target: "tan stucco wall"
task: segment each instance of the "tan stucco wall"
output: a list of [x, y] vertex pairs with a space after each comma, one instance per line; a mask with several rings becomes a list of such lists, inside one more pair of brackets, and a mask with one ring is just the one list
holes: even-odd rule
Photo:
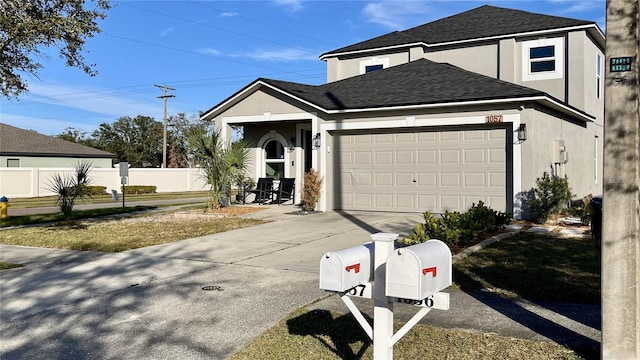
[[464, 48], [460, 48], [444, 50], [432, 51], [425, 54], [425, 58], [437, 62], [444, 63], [448, 63], [470, 71], [495, 78], [497, 78], [497, 70], [498, 46], [495, 44], [482, 45]]
[[[522, 145], [522, 189], [526, 190], [536, 187], [535, 180], [542, 176], [544, 172], [550, 173], [554, 172], [561, 176], [567, 176], [572, 192], [579, 198], [589, 194], [598, 195], [602, 194], [602, 153], [595, 148], [595, 136], [602, 140], [601, 129], [593, 124], [588, 124], [584, 126], [564, 120], [559, 119], [551, 114], [527, 108], [523, 113], [522, 120], [527, 126], [528, 139]], [[561, 165], [554, 165], [554, 143], [557, 140], [563, 141], [569, 156], [568, 163]], [[598, 165], [594, 163], [596, 150], [598, 153]], [[598, 176], [596, 181], [594, 174], [597, 165]]]
[[408, 63], [409, 59], [409, 53], [408, 49], [403, 51], [399, 51], [382, 54], [358, 57], [359, 58], [346, 58], [337, 60], [331, 60], [327, 61], [327, 68], [328, 82], [331, 82], [354, 76], [360, 75], [360, 65], [362, 61], [388, 59], [389, 67], [398, 65]]
[[224, 117], [256, 115], [282, 113], [289, 113], [300, 112], [299, 108], [288, 103], [278, 98], [276, 92], [268, 93], [271, 91], [264, 88], [249, 95], [241, 101], [217, 116], [216, 119]]
[[[569, 34], [569, 74], [568, 80], [570, 85], [569, 90], [569, 104], [583, 110], [592, 115], [597, 117], [597, 123], [602, 125], [604, 116], [604, 82], [605, 68], [606, 64], [604, 54], [593, 41], [584, 31], [579, 32], [573, 32]], [[599, 54], [601, 59], [601, 71], [600, 98], [597, 97], [597, 82], [596, 72], [597, 54]]]

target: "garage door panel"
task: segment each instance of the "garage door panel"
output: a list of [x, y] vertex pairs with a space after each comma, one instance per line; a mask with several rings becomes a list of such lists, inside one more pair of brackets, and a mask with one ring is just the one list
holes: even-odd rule
[[448, 150], [441, 150], [440, 153], [440, 164], [460, 164], [461, 158], [460, 154], [460, 150], [456, 149], [450, 149]]
[[440, 177], [439, 186], [442, 187], [459, 187], [462, 185], [460, 179], [460, 174], [458, 173], [440, 173]]
[[456, 211], [462, 208], [462, 200], [460, 195], [441, 195], [440, 198], [440, 202], [439, 206], [444, 212], [445, 210], [452, 211]]
[[435, 165], [437, 162], [437, 151], [435, 150], [418, 150], [417, 155], [417, 165]]
[[384, 173], [375, 173], [375, 185], [378, 186], [392, 186], [393, 184], [393, 178], [394, 174], [391, 172], [386, 172]]
[[437, 182], [438, 174], [434, 172], [419, 172], [417, 178], [419, 179], [417, 180], [418, 184], [417, 184], [420, 188], [427, 187], [437, 187]]
[[342, 196], [336, 195], [335, 209], [356, 210], [404, 211], [441, 213], [448, 209], [462, 211], [481, 200], [496, 210], [505, 210], [507, 181], [506, 176], [506, 143], [506, 129], [484, 130], [431, 131], [374, 134], [337, 135], [339, 153], [333, 155], [340, 157], [342, 179], [336, 188]]
[[375, 208], [386, 208], [393, 207], [393, 194], [387, 193], [385, 194], [375, 194]]
[[354, 185], [357, 186], [369, 186], [373, 185], [373, 174], [370, 172], [359, 172], [354, 174], [355, 182], [354, 180]]
[[486, 179], [485, 178], [486, 173], [471, 173], [468, 172], [464, 173], [464, 186], [467, 187], [486, 187], [487, 183]]

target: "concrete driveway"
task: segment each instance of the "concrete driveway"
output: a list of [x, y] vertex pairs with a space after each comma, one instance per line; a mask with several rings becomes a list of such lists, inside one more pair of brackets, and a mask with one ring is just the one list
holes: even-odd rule
[[[303, 216], [286, 214], [294, 209], [289, 206], [272, 206], [249, 216], [273, 221], [263, 225], [115, 254], [42, 249], [0, 245], [0, 261], [24, 262], [24, 268], [0, 272], [0, 359], [226, 359], [290, 312], [306, 304], [311, 309], [348, 313], [347, 309], [338, 298], [318, 289], [319, 260], [325, 252], [362, 244], [370, 240], [370, 234], [380, 232], [407, 234], [421, 218], [421, 214], [357, 213], [343, 214], [332, 212]], [[595, 305], [545, 304], [506, 300], [484, 293], [468, 294], [451, 288], [451, 310], [433, 311], [420, 322], [446, 327], [540, 340], [551, 340], [591, 354], [598, 352], [600, 333], [600, 307]], [[410, 305], [394, 305], [396, 320], [407, 321], [416, 311]], [[355, 302], [371, 316], [371, 302], [362, 300]]]
[[[419, 219], [419, 215], [401, 216], [390, 214], [375, 214], [343, 215], [333, 212], [303, 216], [287, 215], [294, 208], [273, 206], [253, 216], [274, 220], [268, 224], [162, 245], [113, 254], [43, 249], [0, 245], [0, 261], [24, 262], [24, 268], [0, 272], [0, 359], [226, 359], [293, 310], [327, 295], [318, 286], [319, 259], [325, 252], [369, 242], [369, 234], [380, 231], [407, 233]], [[206, 285], [214, 290], [205, 291]]]

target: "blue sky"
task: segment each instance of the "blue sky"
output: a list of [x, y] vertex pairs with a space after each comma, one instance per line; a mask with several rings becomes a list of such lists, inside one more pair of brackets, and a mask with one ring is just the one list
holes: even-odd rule
[[310, 84], [323, 84], [326, 79], [325, 63], [317, 58], [323, 53], [396, 30], [403, 30], [486, 4], [597, 22], [604, 31], [605, 21], [605, 0], [537, 0], [485, 1], [383, 0], [336, 1], [320, 0], [207, 1], [111, 1], [114, 6], [100, 25], [103, 32], [88, 40], [84, 55], [87, 62], [96, 64], [97, 76], [90, 77], [77, 68], [67, 68], [54, 52], [42, 59], [44, 66], [37, 79], [28, 75], [29, 91], [17, 99], [0, 98], [0, 122], [50, 135], [60, 134], [69, 126], [91, 134], [102, 123], [112, 123], [122, 116], [147, 115], [161, 122], [163, 117], [162, 90], [153, 85], [167, 85], [175, 89], [168, 103], [168, 115], [183, 112], [191, 116], [212, 107], [258, 77], [264, 77]]

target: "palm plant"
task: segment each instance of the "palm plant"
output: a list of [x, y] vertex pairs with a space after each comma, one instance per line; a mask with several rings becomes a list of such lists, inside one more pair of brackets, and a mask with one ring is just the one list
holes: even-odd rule
[[207, 129], [206, 125], [197, 125], [190, 128], [187, 133], [187, 138], [191, 152], [195, 161], [202, 169], [204, 173], [203, 176], [210, 187], [210, 199], [208, 205], [209, 208], [220, 208], [226, 206], [231, 194], [231, 185], [237, 183], [239, 177], [243, 177], [245, 172], [248, 157], [247, 142], [240, 140], [224, 146], [219, 132]]
[[49, 190], [57, 194], [56, 204], [63, 214], [66, 220], [71, 219], [74, 206], [77, 200], [84, 202], [86, 198], [91, 197], [91, 192], [89, 186], [91, 183], [89, 176], [93, 166], [87, 162], [80, 162], [75, 167], [74, 173], [63, 176], [57, 173], [53, 176], [48, 185]]

